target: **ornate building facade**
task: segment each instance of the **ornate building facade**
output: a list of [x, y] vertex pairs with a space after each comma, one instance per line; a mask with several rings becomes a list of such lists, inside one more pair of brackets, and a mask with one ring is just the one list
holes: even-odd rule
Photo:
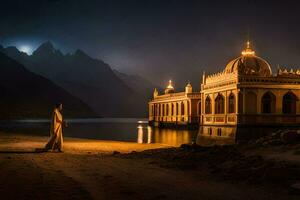
[[239, 57], [231, 61], [226, 65], [224, 70], [218, 73], [209, 75], [203, 74], [200, 92], [193, 92], [188, 90], [189, 84], [185, 92], [175, 93], [173, 88], [169, 85], [166, 90], [164, 95], [159, 95], [155, 89], [153, 99], [149, 103], [149, 122], [153, 124], [168, 123], [177, 123], [188, 124], [196, 122], [206, 130], [204, 132], [211, 135], [225, 132], [229, 134], [233, 134], [238, 126], [249, 125], [262, 125], [266, 126], [283, 125], [300, 125], [300, 70], [278, 68], [277, 72], [273, 74], [270, 66], [266, 60], [257, 56], [250, 46], [248, 41], [246, 48]]
[[168, 85], [163, 95], [159, 95], [158, 91], [155, 88], [153, 95], [153, 100], [149, 104], [149, 123], [156, 126], [171, 125], [198, 125], [201, 114], [199, 110], [201, 106], [200, 102], [201, 96], [199, 92], [192, 92], [192, 86], [189, 82], [185, 87], [185, 91], [176, 93], [171, 80], [170, 80]]

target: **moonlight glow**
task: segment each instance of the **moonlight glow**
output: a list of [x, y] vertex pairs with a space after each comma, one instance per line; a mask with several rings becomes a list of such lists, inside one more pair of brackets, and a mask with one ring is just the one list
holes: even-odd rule
[[32, 48], [30, 46], [26, 45], [21, 45], [18, 49], [22, 52], [29, 54], [33, 53], [32, 52]]

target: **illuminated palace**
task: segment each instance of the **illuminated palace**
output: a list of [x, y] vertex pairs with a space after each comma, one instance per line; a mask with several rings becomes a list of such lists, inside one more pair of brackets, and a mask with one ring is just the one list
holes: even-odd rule
[[222, 129], [231, 129], [227, 133], [234, 132], [238, 126], [251, 125], [300, 125], [300, 70], [279, 68], [274, 75], [267, 61], [257, 56], [250, 46], [248, 41], [246, 49], [242, 51], [241, 56], [229, 62], [226, 66], [224, 70], [218, 73], [209, 75], [203, 74], [200, 92], [193, 92], [191, 84], [187, 84], [185, 91], [176, 93], [171, 81], [167, 87], [164, 94], [160, 95], [155, 88], [153, 98], [149, 103], [149, 121], [151, 125], [159, 126], [167, 124], [186, 125], [191, 125], [196, 124], [208, 129], [204, 132], [211, 134], [221, 134]]

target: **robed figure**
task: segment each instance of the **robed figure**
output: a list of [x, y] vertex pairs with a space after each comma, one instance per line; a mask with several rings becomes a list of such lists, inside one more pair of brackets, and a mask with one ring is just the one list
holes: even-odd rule
[[50, 150], [54, 151], [55, 150], [59, 150], [57, 151], [62, 152], [63, 144], [62, 125], [63, 127], [63, 117], [61, 113], [62, 109], [62, 104], [57, 104], [52, 114], [52, 117], [50, 129], [50, 138], [45, 147], [46, 152], [47, 151]]

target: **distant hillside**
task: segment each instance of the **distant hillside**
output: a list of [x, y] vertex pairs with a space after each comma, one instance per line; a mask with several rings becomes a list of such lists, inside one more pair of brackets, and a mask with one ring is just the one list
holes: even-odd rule
[[[33, 52], [31, 56], [18, 51], [15, 47], [9, 47], [2, 50], [10, 57], [16, 59], [32, 72], [39, 74], [51, 80], [66, 90], [73, 95], [79, 98], [86, 103], [98, 114], [102, 116], [123, 117], [137, 117], [146, 116], [147, 110], [147, 102], [148, 98], [144, 95], [148, 92], [148, 88], [143, 88], [142, 85], [147, 85], [147, 83], [143, 84], [139, 84], [140, 86], [134, 87], [134, 83], [131, 81], [128, 82], [124, 76], [119, 73], [114, 72], [109, 65], [100, 60], [92, 58], [80, 50], [75, 51], [74, 53], [65, 55], [58, 50], [54, 48], [50, 42], [46, 42]], [[138, 82], [143, 82], [143, 80], [139, 80]]]
[[133, 90], [134, 90], [141, 95], [146, 99], [151, 99], [153, 94], [154, 88], [157, 88], [158, 90], [162, 90], [161, 89], [160, 87], [155, 85], [149, 81], [142, 77], [137, 75], [128, 75], [124, 73], [120, 72], [116, 70], [113, 70], [116, 75]]
[[0, 119], [32, 118], [41, 117], [45, 117], [49, 118], [51, 116], [51, 112], [55, 104], [62, 101], [64, 105], [64, 113], [65, 117], [88, 117], [95, 116], [95, 113], [85, 104], [80, 100], [70, 94], [52, 82], [41, 76], [33, 73], [28, 70], [22, 65], [0, 52], [0, 80], [1, 78], [0, 87], [1, 94], [0, 103]]

